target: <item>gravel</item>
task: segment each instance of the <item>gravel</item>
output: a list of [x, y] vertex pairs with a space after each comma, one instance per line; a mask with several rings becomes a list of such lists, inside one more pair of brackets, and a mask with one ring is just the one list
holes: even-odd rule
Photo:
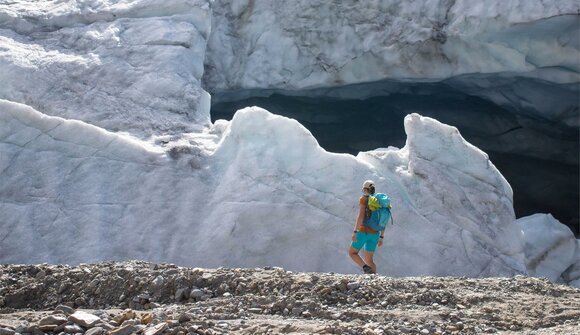
[[249, 269], [207, 269], [179, 267], [175, 265], [129, 261], [82, 264], [76, 267], [63, 265], [0, 265], [0, 334], [82, 333], [91, 335], [110, 334], [249, 334], [294, 333], [346, 334], [463, 334], [580, 333], [580, 290], [541, 279], [518, 276], [511, 278], [483, 278], [423, 277], [393, 278], [376, 275], [347, 275], [324, 273], [299, 273], [273, 267]]

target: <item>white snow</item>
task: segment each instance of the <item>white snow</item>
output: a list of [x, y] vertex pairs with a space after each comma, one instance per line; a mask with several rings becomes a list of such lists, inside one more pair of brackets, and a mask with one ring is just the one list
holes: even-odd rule
[[523, 231], [525, 243], [526, 264], [529, 274], [540, 277], [544, 277], [557, 282], [567, 282], [577, 287], [580, 287], [580, 240], [575, 239], [572, 231], [549, 214], [537, 214], [518, 219], [517, 222]]
[[[388, 228], [385, 246], [376, 254], [380, 272], [392, 275], [457, 275], [480, 276], [512, 275], [525, 272], [522, 235], [515, 223], [509, 186], [483, 153], [463, 140], [455, 128], [415, 114], [407, 117], [405, 127], [409, 137], [405, 148], [361, 153], [358, 157], [325, 152], [309, 132], [297, 122], [254, 107], [239, 111], [231, 122], [221, 121], [204, 133], [192, 134], [178, 146], [174, 143], [153, 145], [79, 122], [46, 116], [26, 106], [7, 101], [0, 101], [0, 145], [2, 158], [0, 192], [3, 227], [0, 233], [0, 262], [60, 262], [73, 263], [112, 259], [135, 258], [199, 266], [254, 266], [277, 265], [293, 270], [359, 272], [346, 254], [356, 214], [361, 181], [371, 178], [393, 198], [395, 225]], [[446, 145], [446, 153], [438, 156], [429, 152]]]

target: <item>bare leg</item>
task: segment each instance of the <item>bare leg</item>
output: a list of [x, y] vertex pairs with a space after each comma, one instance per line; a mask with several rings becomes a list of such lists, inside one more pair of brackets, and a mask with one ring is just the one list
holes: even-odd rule
[[356, 263], [362, 268], [366, 263], [363, 260], [359, 255], [359, 251], [355, 249], [351, 246], [349, 250], [349, 255], [353, 260]]
[[375, 274], [377, 270], [376, 265], [373, 260], [374, 253], [372, 252], [367, 252], [365, 249], [364, 253], [364, 257], [367, 265], [369, 265], [372, 269]]

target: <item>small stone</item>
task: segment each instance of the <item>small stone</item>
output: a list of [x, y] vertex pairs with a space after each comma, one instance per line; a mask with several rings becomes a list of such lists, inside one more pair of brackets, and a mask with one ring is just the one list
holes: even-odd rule
[[97, 324], [98, 323], [103, 321], [98, 317], [92, 314], [82, 311], [76, 311], [76, 312], [70, 315], [68, 319], [68, 320], [78, 324], [86, 328], [91, 328]]
[[39, 325], [38, 328], [39, 329], [44, 333], [53, 332], [58, 326], [54, 324], [48, 324], [44, 325]]
[[191, 326], [187, 329], [189, 333], [193, 333], [197, 334], [198, 332], [201, 328], [201, 326], [197, 325], [193, 325]]
[[361, 284], [356, 282], [351, 282], [347, 284], [347, 289], [350, 290], [355, 290], [359, 288], [360, 288]]
[[95, 327], [90, 329], [84, 334], [87, 335], [101, 335], [105, 333], [105, 329], [101, 327]]
[[99, 327], [104, 329], [105, 331], [109, 331], [115, 329], [116, 327], [109, 323], [105, 322], [95, 325], [97, 326], [94, 327]]
[[121, 324], [121, 328], [122, 327], [129, 325], [134, 325], [132, 326], [140, 325], [141, 323], [141, 321], [136, 319], [132, 319], [130, 320], [126, 320]]
[[75, 306], [80, 307], [85, 306], [87, 303], [84, 297], [78, 297], [74, 302]]
[[55, 310], [55, 312], [60, 312], [68, 316], [69, 315], [73, 314], [75, 311], [74, 309], [68, 306], [64, 305], [58, 305]]
[[137, 299], [140, 301], [142, 300], [145, 301], [149, 301], [150, 299], [150, 295], [147, 293], [141, 293], [143, 294], [139, 294], [136, 298]]
[[424, 330], [423, 328], [420, 332], [421, 334], [425, 334], [425, 335], [430, 333], [429, 330], [424, 328]]
[[146, 325], [152, 322], [153, 320], [153, 314], [149, 313], [148, 313], [141, 315], [141, 324]]
[[158, 335], [162, 333], [168, 328], [168, 324], [164, 322], [163, 322], [154, 326], [145, 328], [143, 331], [143, 334], [146, 335]]
[[14, 330], [7, 328], [0, 327], [0, 335], [14, 335], [16, 332]]
[[223, 294], [223, 297], [228, 298], [232, 296], [231, 293], [227, 292]]
[[177, 290], [175, 294], [175, 301], [178, 302], [183, 301], [181, 300], [187, 299], [188, 293], [189, 293], [187, 288], [181, 288]]
[[226, 321], [222, 321], [218, 323], [217, 326], [223, 328], [228, 328], [230, 327], [229, 323], [225, 322]]
[[194, 289], [191, 293], [190, 295], [192, 298], [199, 299], [204, 295], [203, 291], [199, 289]]
[[43, 270], [41, 270], [36, 274], [35, 279], [40, 280], [44, 279], [46, 276], [46, 272]]
[[39, 321], [39, 326], [51, 325], [55, 325], [57, 326], [67, 322], [67, 317], [63, 315], [58, 314], [56, 315], [50, 315], [44, 318]]
[[113, 320], [119, 325], [121, 325], [124, 321], [129, 320], [130, 320], [136, 317], [136, 315], [134, 311], [130, 309], [126, 309], [119, 314], [114, 317]]
[[309, 318], [313, 315], [308, 311], [304, 311], [303, 313], [302, 311], [302, 316], [306, 318]]
[[85, 331], [79, 325], [75, 324], [71, 325], [66, 325], [64, 328], [64, 332], [69, 333], [73, 333], [71, 334], [78, 333], [84, 333]]
[[178, 319], [179, 323], [185, 323], [192, 320], [192, 315], [188, 313], [182, 313]]
[[117, 329], [110, 332], [110, 335], [129, 335], [134, 333], [137, 332], [138, 328], [136, 326], [130, 325], [126, 325], [128, 326], [121, 327]]
[[165, 283], [165, 278], [163, 276], [159, 275], [154, 279], [152, 283], [155, 287], [159, 288], [160, 287]]
[[256, 314], [260, 314], [262, 313], [262, 309], [260, 308], [250, 308], [249, 307], [248, 312]]
[[292, 314], [296, 316], [297, 316], [301, 315], [302, 311], [302, 309], [298, 307], [293, 307], [292, 310]]
[[180, 324], [181, 323], [177, 320], [167, 320], [167, 322], [166, 322], [169, 327], [172, 328], [178, 327]]

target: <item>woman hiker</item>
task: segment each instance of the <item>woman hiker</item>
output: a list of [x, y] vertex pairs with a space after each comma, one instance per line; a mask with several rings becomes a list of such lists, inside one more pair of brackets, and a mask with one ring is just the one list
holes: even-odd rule
[[[373, 256], [377, 246], [383, 246], [384, 231], [376, 231], [365, 226], [366, 221], [368, 221], [369, 217], [367, 209], [368, 199], [369, 195], [375, 194], [375, 185], [372, 180], [368, 180], [363, 183], [362, 191], [364, 195], [359, 198], [359, 212], [356, 220], [356, 224], [352, 236], [352, 242], [349, 250], [349, 254], [353, 261], [363, 268], [364, 273], [376, 273], [376, 265], [373, 261]], [[359, 251], [364, 247], [364, 261], [359, 255]]]

